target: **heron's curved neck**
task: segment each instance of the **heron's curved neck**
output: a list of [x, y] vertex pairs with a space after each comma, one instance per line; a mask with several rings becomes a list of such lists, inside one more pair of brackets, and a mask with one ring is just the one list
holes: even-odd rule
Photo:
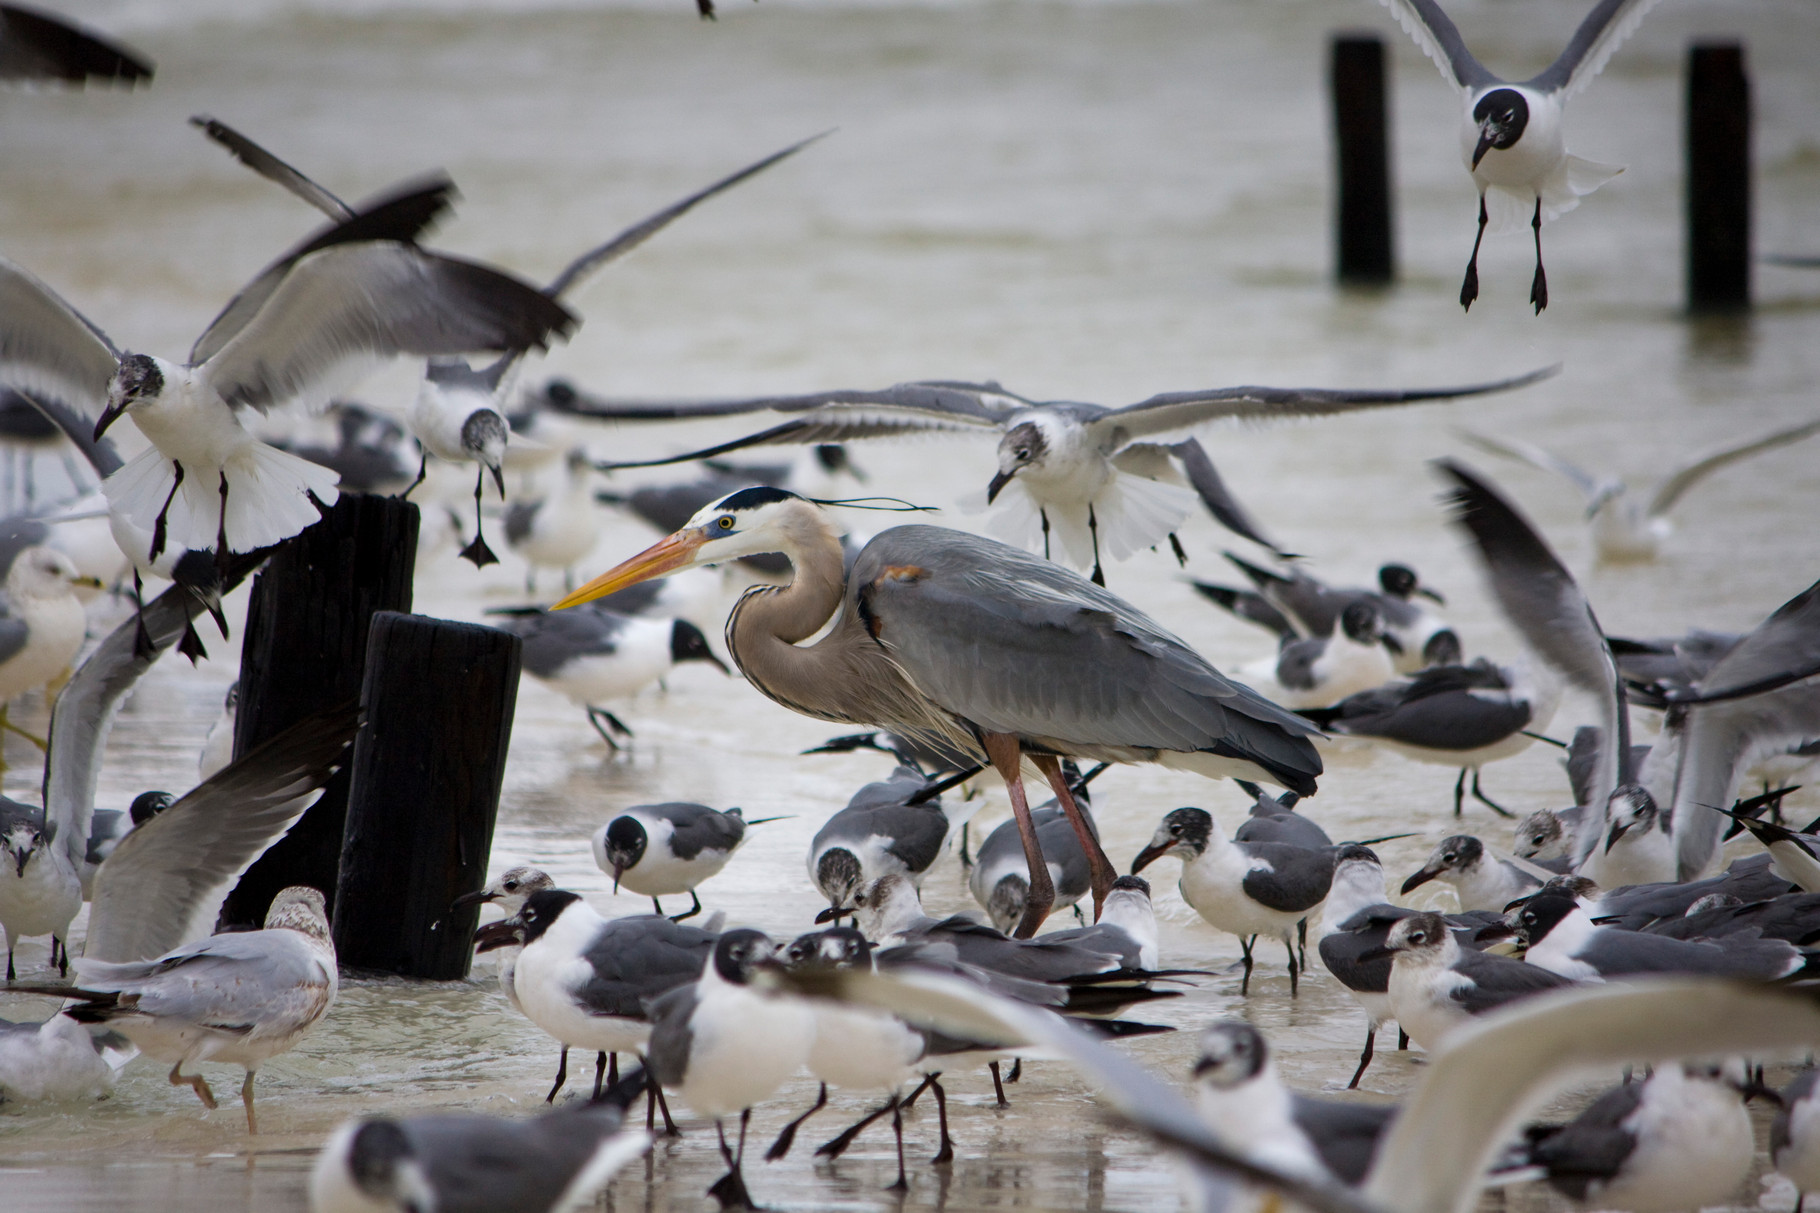
[[743, 673], [767, 696], [806, 714], [842, 720], [813, 705], [827, 702], [829, 679], [835, 677], [840, 655], [826, 642], [804, 648], [797, 645], [822, 628], [839, 608], [845, 591], [844, 558], [839, 540], [818, 511], [805, 510], [796, 517], [779, 548], [793, 566], [793, 579], [785, 586], [760, 586], [747, 591], [736, 605], [725, 628], [728, 648]]

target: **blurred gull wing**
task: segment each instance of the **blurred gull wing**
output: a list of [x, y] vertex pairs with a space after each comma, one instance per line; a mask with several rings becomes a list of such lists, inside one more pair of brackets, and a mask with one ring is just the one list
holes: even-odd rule
[[61, 431], [66, 439], [80, 451], [99, 479], [104, 479], [124, 463], [110, 438], [104, 436], [98, 439], [94, 435], [95, 420], [61, 399], [39, 392], [21, 392], [15, 394], [35, 408]]
[[1131, 443], [1113, 457], [1113, 465], [1121, 471], [1154, 479], [1168, 479], [1170, 474], [1179, 470], [1215, 519], [1228, 529], [1272, 551], [1282, 560], [1292, 556], [1263, 535], [1262, 530], [1227, 487], [1199, 440], [1191, 437], [1175, 444]]
[[1779, 430], [1749, 442], [1712, 452], [1691, 463], [1676, 469], [1659, 484], [1647, 507], [1647, 515], [1652, 518], [1666, 514], [1680, 497], [1706, 476], [1740, 459], [1804, 439], [1820, 431], [1820, 419]]
[[186, 939], [208, 894], [219, 889], [255, 859], [303, 813], [313, 792], [335, 772], [360, 723], [358, 707], [350, 705], [307, 717], [228, 766], [125, 837], [97, 872], [84, 959], [118, 962], [142, 960], [161, 955]]
[[1601, 72], [1610, 58], [1659, 0], [1601, 0], [1578, 28], [1564, 51], [1548, 68], [1523, 84], [1529, 87], [1558, 94], [1563, 100], [1580, 92]]
[[91, 432], [103, 411], [108, 387], [118, 368], [120, 352], [105, 335], [43, 282], [7, 259], [0, 257], [0, 384], [69, 403], [87, 418], [87, 427]]
[[721, 179], [641, 221], [572, 261], [545, 289], [546, 294], [557, 299], [584, 277], [631, 251], [698, 204], [752, 177], [833, 132], [826, 131], [795, 143]]
[[1121, 431], [1126, 441], [1228, 418], [1259, 420], [1281, 417], [1312, 417], [1392, 405], [1460, 398], [1512, 390], [1552, 377], [1561, 370], [1558, 364], [1518, 376], [1484, 383], [1427, 389], [1358, 390], [1248, 386], [1160, 394], [1136, 404], [1100, 412], [1086, 422], [1097, 437]]
[[1393, 14], [1398, 22], [1449, 79], [1468, 92], [1504, 82], [1486, 69], [1466, 47], [1463, 38], [1453, 22], [1434, 0], [1381, 0]]
[[225, 306], [193, 345], [187, 360], [192, 367], [208, 361], [249, 324], [283, 282], [293, 266], [312, 253], [343, 244], [377, 241], [412, 242], [448, 209], [455, 195], [455, 185], [445, 176], [438, 175], [423, 181], [409, 183], [360, 208], [350, 219], [320, 230], [266, 267]]
[[1596, 1068], [1734, 1053], [1756, 1056], [1805, 1052], [1820, 1038], [1820, 1008], [1811, 989], [1783, 989], [1718, 979], [1636, 978], [1620, 983], [1577, 987], [1528, 999], [1459, 1028], [1431, 1058], [1429, 1066], [1384, 1139], [1364, 1191], [1368, 1200], [1403, 1213], [1463, 1213], [1473, 1207], [1483, 1173], [1517, 1126], [1566, 1085]]
[[1497, 439], [1462, 428], [1456, 428], [1455, 432], [1464, 441], [1488, 453], [1528, 464], [1538, 469], [1562, 476], [1578, 487], [1590, 504], [1596, 501], [1607, 486], [1586, 470], [1540, 447], [1522, 441]]
[[49, 13], [9, 4], [0, 4], [0, 81], [59, 82], [80, 87], [88, 83], [123, 84], [130, 88], [141, 80], [150, 81], [155, 71], [152, 63], [142, 55], [93, 31], [85, 30]]
[[204, 131], [207, 136], [225, 148], [237, 159], [257, 173], [278, 184], [339, 224], [355, 218], [356, 211], [326, 189], [246, 136], [209, 115], [191, 116], [190, 123]]
[[337, 245], [308, 255], [291, 266], [258, 311], [204, 366], [211, 384], [229, 406], [265, 409], [299, 396], [324, 396], [345, 377], [397, 355], [425, 356], [546, 346], [552, 335], [567, 336], [576, 322], [570, 313], [529, 285], [479, 264], [429, 253], [412, 245], [389, 241]]

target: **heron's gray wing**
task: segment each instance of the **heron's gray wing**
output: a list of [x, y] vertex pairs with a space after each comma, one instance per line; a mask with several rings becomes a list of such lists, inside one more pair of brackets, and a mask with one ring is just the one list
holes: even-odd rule
[[1467, 48], [1458, 29], [1435, 0], [1381, 0], [1391, 11], [1399, 23], [1448, 78], [1467, 91], [1503, 82], [1477, 61]]
[[1088, 423], [1096, 438], [1121, 432], [1127, 440], [1177, 430], [1224, 418], [1252, 420], [1329, 415], [1368, 408], [1474, 396], [1516, 389], [1556, 375], [1559, 364], [1515, 377], [1482, 383], [1430, 389], [1355, 390], [1250, 386], [1159, 394], [1139, 403], [1105, 411]]
[[545, 290], [553, 298], [560, 297], [582, 278], [631, 251], [698, 204], [754, 176], [831, 133], [826, 131], [800, 141], [761, 159], [727, 176], [650, 216], [572, 261]]
[[[1529, 87], [1560, 94], [1563, 99], [1571, 97], [1584, 89], [1602, 70], [1612, 55], [1633, 32], [1659, 0], [1600, 0], [1578, 28], [1566, 48], [1548, 68], [1524, 83]], [[1410, 0], [1414, 2], [1432, 2], [1428, 0]]]
[[276, 183], [338, 223], [354, 218], [356, 211], [328, 190], [248, 137], [209, 115], [191, 116], [190, 123], [204, 131], [208, 137], [228, 150], [234, 157], [257, 173]]
[[849, 582], [849, 608], [874, 621], [873, 633], [916, 687], [940, 706], [986, 731], [1049, 739], [1091, 755], [1095, 746], [1125, 746], [1151, 750], [1210, 751], [1261, 763], [1274, 772], [1303, 772], [1297, 783], [1309, 785], [1319, 765], [1306, 738], [1313, 731], [1306, 722], [1223, 675], [1192, 649], [1129, 604], [1067, 569], [1007, 545], [944, 528], [902, 525], [879, 534], [860, 554]]
[[[1630, 741], [1627, 713], [1616, 661], [1593, 610], [1571, 574], [1526, 519], [1486, 481], [1460, 464], [1440, 459], [1433, 465], [1454, 484], [1446, 497], [1454, 521], [1472, 537], [1492, 591], [1505, 616], [1535, 653], [1571, 684], [1595, 697], [1600, 706], [1601, 743], [1594, 776], [1589, 780], [1585, 804], [1601, 814], [1612, 790], [1628, 777], [1626, 758]], [[1582, 831], [1587, 849], [1604, 832]]]
[[97, 439], [93, 432], [96, 419], [58, 398], [39, 392], [15, 392], [18, 398], [27, 402], [55, 425], [84, 456], [98, 477], [104, 479], [123, 464], [111, 439], [104, 437]]
[[290, 268], [309, 254], [341, 244], [371, 241], [413, 241], [451, 205], [456, 186], [447, 177], [438, 175], [419, 182], [409, 183], [360, 208], [351, 219], [322, 229], [271, 263], [235, 295], [196, 340], [188, 357], [189, 365], [198, 365], [213, 357], [252, 320], [283, 281]]
[[1593, 475], [1577, 465], [1541, 447], [1520, 440], [1498, 439], [1456, 426], [1455, 432], [1462, 440], [1490, 454], [1529, 464], [1538, 469], [1562, 476], [1575, 485], [1590, 502], [1596, 499], [1605, 486]]
[[[176, 643], [191, 619], [205, 608], [202, 600], [182, 586], [173, 586], [143, 607], [136, 618], [123, 622], [90, 653], [58, 696], [53, 708], [48, 734], [50, 745], [44, 768], [42, 793], [48, 819], [59, 823], [59, 836], [77, 870], [81, 870], [104, 745], [122, 698], [164, 651]], [[221, 580], [221, 593], [227, 593], [265, 560], [264, 552], [235, 555]], [[136, 634], [141, 625], [152, 645], [145, 656], [139, 655]]]
[[74, 963], [86, 987], [138, 995], [135, 1010], [156, 1016], [251, 1034], [306, 1022], [319, 1013], [324, 994], [336, 978], [331, 961], [327, 966], [296, 931], [277, 929], [213, 935], [145, 962], [113, 963], [83, 958]]
[[566, 337], [576, 324], [573, 315], [526, 283], [479, 264], [427, 252], [392, 240], [337, 245], [312, 253], [291, 265], [254, 315], [204, 365], [212, 386], [230, 406], [265, 409], [300, 395], [327, 397], [347, 377], [397, 355], [452, 355], [478, 350], [505, 350], [547, 346], [552, 336]]
[[358, 727], [358, 708], [347, 706], [305, 718], [229, 765], [125, 838], [96, 873], [85, 956], [104, 961], [131, 961], [156, 956], [181, 943], [204, 907], [203, 900], [250, 864], [302, 814], [314, 792], [335, 772]]
[[1477, 1200], [1479, 1179], [1515, 1128], [1552, 1095], [1593, 1068], [1736, 1052], [1757, 1056], [1807, 1052], [1820, 1036], [1820, 1005], [1811, 992], [1720, 980], [1650, 978], [1570, 989], [1527, 1000], [1456, 1030], [1436, 1052], [1383, 1142], [1363, 1195], [1370, 1201], [1408, 1213], [1465, 1213]]
[[1653, 518], [1666, 514], [1681, 496], [1706, 476], [1737, 460], [1804, 439], [1820, 431], [1820, 419], [1785, 428], [1743, 444], [1731, 446], [1708, 454], [1696, 461], [1678, 468], [1660, 483], [1647, 506], [1647, 514]]
[[101, 417], [109, 385], [119, 365], [119, 351], [104, 334], [43, 282], [6, 258], [0, 257], [0, 383], [33, 394], [69, 402], [85, 416], [90, 431]]
[[144, 56], [118, 43], [43, 12], [0, 3], [0, 81], [52, 81], [82, 86], [90, 82], [124, 84], [129, 87], [154, 75], [154, 66]]

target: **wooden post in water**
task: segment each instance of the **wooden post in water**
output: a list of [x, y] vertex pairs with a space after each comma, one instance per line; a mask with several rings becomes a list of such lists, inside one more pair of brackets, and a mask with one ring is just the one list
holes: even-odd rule
[[[319, 522], [279, 546], [254, 583], [244, 633], [234, 751], [238, 757], [303, 718], [356, 699], [363, 687], [370, 619], [377, 610], [410, 610], [419, 516], [417, 505], [396, 498], [344, 493]], [[293, 829], [249, 868], [223, 905], [221, 925], [258, 926], [277, 891], [294, 883], [317, 887], [333, 904], [351, 771], [344, 765]]]
[[1331, 44], [1330, 81], [1336, 141], [1337, 198], [1335, 219], [1338, 281], [1349, 286], [1386, 286], [1395, 280], [1395, 267], [1388, 138], [1386, 53], [1383, 40], [1374, 34], [1335, 34]]
[[372, 617], [363, 699], [367, 717], [349, 764], [352, 775], [340, 861], [340, 883], [332, 918], [338, 958], [346, 966], [432, 980], [454, 980], [467, 976], [479, 906], [453, 911], [454, 898], [482, 887], [490, 849], [518, 688], [522, 641], [498, 629], [387, 611]]
[[1751, 305], [1751, 102], [1741, 43], [1697, 43], [1690, 48], [1686, 100], [1687, 309], [1692, 313], [1748, 310]]

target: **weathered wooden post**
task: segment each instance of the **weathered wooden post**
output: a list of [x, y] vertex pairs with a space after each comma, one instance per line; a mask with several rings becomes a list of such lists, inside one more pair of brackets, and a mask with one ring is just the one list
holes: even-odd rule
[[[254, 583], [244, 633], [234, 753], [239, 756], [301, 719], [355, 699], [363, 688], [370, 619], [379, 610], [410, 610], [419, 516], [417, 505], [396, 498], [345, 493], [320, 521], [278, 547]], [[293, 829], [249, 868], [222, 907], [221, 925], [259, 925], [275, 893], [289, 885], [307, 883], [334, 900], [350, 774], [344, 765]]]
[[387, 611], [372, 618], [363, 696], [367, 720], [355, 744], [332, 918], [338, 956], [343, 965], [432, 980], [455, 980], [467, 975], [479, 906], [451, 910], [455, 897], [482, 887], [489, 855], [520, 675], [521, 642], [517, 636], [492, 628]]
[[1686, 104], [1687, 309], [1693, 313], [1738, 312], [1751, 307], [1751, 103], [1741, 43], [1695, 43], [1689, 50]]
[[1388, 137], [1386, 55], [1384, 42], [1374, 34], [1338, 34], [1331, 40], [1330, 83], [1336, 141], [1337, 194], [1335, 219], [1338, 279], [1343, 285], [1384, 287], [1395, 279], [1395, 266]]

